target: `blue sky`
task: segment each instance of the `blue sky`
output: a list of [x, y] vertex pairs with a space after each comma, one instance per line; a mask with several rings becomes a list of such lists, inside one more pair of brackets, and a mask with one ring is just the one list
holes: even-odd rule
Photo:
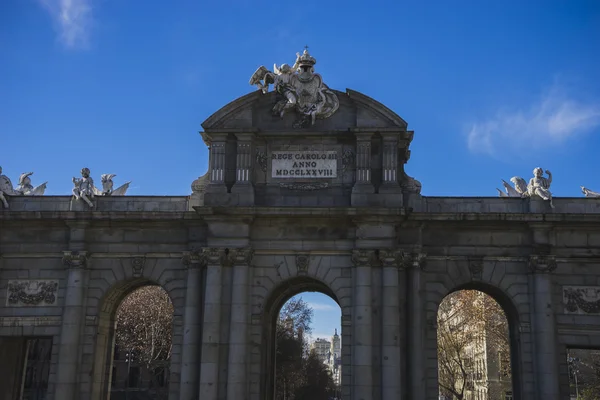
[[554, 173], [553, 190], [556, 196], [580, 196], [580, 184], [600, 191], [597, 160], [600, 141], [600, 1], [453, 1], [405, 2], [397, 1], [293, 2], [229, 1], [5, 0], [0, 3], [0, 135], [3, 149], [0, 164], [14, 182], [21, 172], [34, 171], [33, 184], [49, 181], [47, 194], [71, 194], [71, 178], [87, 165], [97, 181], [101, 173], [116, 173], [115, 185], [131, 180], [130, 194], [189, 195], [191, 182], [207, 169], [207, 153], [199, 135], [200, 123], [228, 102], [255, 89], [247, 81], [258, 66], [294, 62], [295, 54], [307, 44], [327, 85], [336, 89], [352, 88], [375, 98], [402, 116], [416, 132], [407, 171], [422, 182], [424, 195], [463, 196], [495, 196], [501, 180], [517, 175], [528, 179], [537, 165]]
[[295, 296], [289, 300], [301, 298], [313, 309], [312, 327], [312, 331], [310, 335], [310, 341], [320, 338], [328, 339], [330, 342], [336, 328], [341, 339], [341, 310], [339, 306], [333, 299], [326, 295], [318, 292], [304, 292]]

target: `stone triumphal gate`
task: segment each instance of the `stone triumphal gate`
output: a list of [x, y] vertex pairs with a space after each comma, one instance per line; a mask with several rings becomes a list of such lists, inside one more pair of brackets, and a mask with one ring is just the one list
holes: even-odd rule
[[[537, 195], [523, 198], [457, 198], [420, 196], [421, 183], [405, 174], [413, 133], [402, 118], [383, 105], [359, 92], [330, 90], [314, 69], [315, 59], [305, 52], [292, 65], [258, 69], [250, 81], [261, 88], [226, 105], [204, 122], [202, 136], [210, 155], [208, 172], [192, 184], [192, 196], [95, 196], [89, 204], [78, 196], [6, 196], [9, 207], [0, 211], [0, 346], [1, 399], [21, 398], [27, 338], [49, 338], [47, 400], [107, 399], [110, 391], [116, 308], [125, 296], [144, 284], [161, 285], [169, 294], [174, 306], [173, 341], [168, 398], [187, 400], [245, 399], [261, 400], [274, 398], [274, 331], [278, 310], [288, 298], [303, 291], [319, 291], [332, 297], [342, 309], [342, 398], [351, 400], [438, 399], [436, 320], [438, 306], [447, 293], [464, 288], [478, 289], [493, 296], [505, 310], [510, 328], [514, 399], [568, 399], [569, 387], [565, 352], [568, 347], [600, 347], [600, 199], [554, 198], [554, 207]], [[75, 182], [77, 195], [90, 193], [86, 174]]]

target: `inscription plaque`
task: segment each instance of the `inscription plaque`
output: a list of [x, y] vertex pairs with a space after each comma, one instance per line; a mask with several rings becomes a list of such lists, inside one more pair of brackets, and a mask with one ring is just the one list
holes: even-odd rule
[[272, 178], [307, 178], [311, 179], [330, 178], [337, 178], [337, 151], [275, 151], [271, 153]]

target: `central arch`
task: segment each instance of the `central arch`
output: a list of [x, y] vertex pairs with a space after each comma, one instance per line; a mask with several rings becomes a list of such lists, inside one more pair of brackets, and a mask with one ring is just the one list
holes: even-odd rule
[[[262, 335], [264, 339], [262, 342], [261, 356], [261, 387], [260, 392], [264, 394], [266, 400], [275, 400], [275, 391], [276, 333], [277, 319], [279, 316], [279, 312], [286, 302], [294, 296], [306, 292], [317, 292], [326, 295], [336, 302], [342, 310], [340, 302], [332, 289], [322, 282], [314, 278], [304, 276], [302, 277], [295, 277], [285, 281], [275, 288], [265, 303], [262, 321]], [[342, 341], [343, 348], [349, 344]], [[342, 377], [342, 386], [345, 384]], [[343, 334], [343, 325], [341, 334]]]

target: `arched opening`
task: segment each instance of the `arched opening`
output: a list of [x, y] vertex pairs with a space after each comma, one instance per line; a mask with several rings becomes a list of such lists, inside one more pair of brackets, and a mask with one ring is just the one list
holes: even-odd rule
[[168, 293], [160, 286], [148, 280], [136, 279], [122, 284], [111, 290], [105, 298], [100, 312], [93, 372], [93, 399], [123, 400], [128, 399], [167, 399], [169, 387], [174, 308]]
[[342, 342], [341, 309], [333, 292], [322, 283], [308, 278], [302, 278], [289, 283], [274, 293], [267, 305], [264, 323], [265, 344], [262, 371], [262, 391], [269, 400], [289, 400], [341, 398], [342, 382]]
[[516, 311], [504, 296], [491, 288], [486, 288], [483, 292], [481, 287], [467, 286], [448, 294], [439, 305], [437, 318], [438, 370], [439, 397], [445, 400], [513, 400], [520, 399], [518, 348], [518, 324]]

